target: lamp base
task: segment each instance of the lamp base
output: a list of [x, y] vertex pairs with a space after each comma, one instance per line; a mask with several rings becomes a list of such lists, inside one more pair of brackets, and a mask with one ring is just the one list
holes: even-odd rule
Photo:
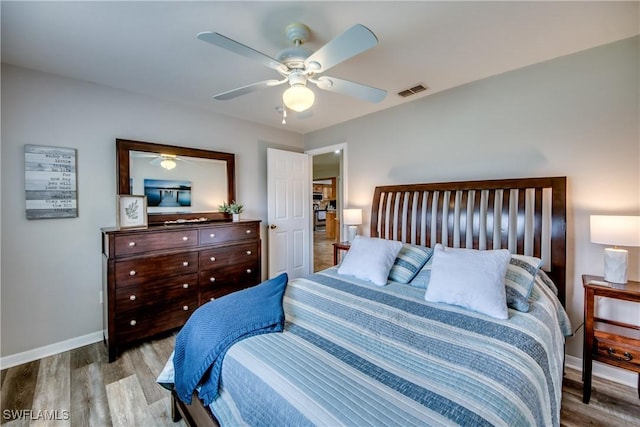
[[604, 276], [604, 281], [620, 284], [627, 284], [628, 257], [628, 251], [624, 249], [612, 248], [606, 248], [605, 251]]
[[347, 237], [349, 242], [352, 242], [355, 238], [357, 236], [358, 228], [356, 225], [349, 225], [348, 228], [348, 233]]

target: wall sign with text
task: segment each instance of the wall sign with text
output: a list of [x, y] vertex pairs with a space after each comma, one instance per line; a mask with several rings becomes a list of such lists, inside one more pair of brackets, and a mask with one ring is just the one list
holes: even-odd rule
[[76, 150], [71, 148], [53, 147], [26, 144], [25, 149], [25, 192], [26, 214], [27, 219], [69, 218], [78, 216], [77, 201], [77, 187]]

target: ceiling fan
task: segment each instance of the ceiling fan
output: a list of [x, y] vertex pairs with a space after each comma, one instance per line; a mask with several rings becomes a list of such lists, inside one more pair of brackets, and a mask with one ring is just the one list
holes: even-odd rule
[[286, 27], [287, 38], [295, 46], [284, 49], [273, 58], [216, 32], [202, 32], [197, 35], [199, 39], [261, 63], [266, 66], [273, 69], [284, 77], [279, 80], [266, 80], [227, 91], [213, 96], [219, 100], [228, 100], [261, 89], [289, 83], [290, 87], [283, 93], [283, 101], [286, 107], [298, 112], [305, 111], [313, 105], [316, 96], [307, 86], [307, 82], [313, 83], [320, 89], [342, 94], [375, 103], [382, 101], [386, 95], [385, 90], [346, 80], [327, 76], [317, 76], [338, 64], [375, 46], [379, 41], [373, 32], [361, 24], [356, 24], [314, 52], [302, 46], [309, 38], [310, 30], [305, 24], [293, 23]]
[[132, 157], [142, 157], [153, 158], [148, 162], [153, 166], [161, 166], [163, 169], [170, 170], [174, 169], [177, 165], [177, 162], [182, 162], [197, 165], [197, 164], [183, 157], [172, 154], [153, 153], [139, 152], [135, 152], [135, 154], [131, 153]]

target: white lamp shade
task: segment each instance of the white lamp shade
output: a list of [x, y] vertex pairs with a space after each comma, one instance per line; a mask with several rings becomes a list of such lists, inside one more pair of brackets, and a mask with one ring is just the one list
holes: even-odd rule
[[640, 216], [620, 216], [598, 215], [592, 215], [590, 218], [590, 235], [592, 243], [620, 246], [640, 246]]
[[315, 98], [313, 91], [303, 85], [293, 85], [283, 93], [283, 101], [286, 107], [292, 110], [299, 112], [305, 111], [313, 105]]
[[343, 223], [346, 225], [358, 225], [362, 224], [362, 209], [343, 209]]

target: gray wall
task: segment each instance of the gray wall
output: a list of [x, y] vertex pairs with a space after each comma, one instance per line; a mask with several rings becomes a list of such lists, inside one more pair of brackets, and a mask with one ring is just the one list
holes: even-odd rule
[[[115, 226], [115, 138], [122, 138], [236, 153], [236, 190], [238, 200], [245, 205], [244, 217], [263, 220], [263, 247], [266, 216], [266, 147], [271, 146], [302, 151], [302, 135], [162, 102], [157, 100], [88, 83], [2, 65], [2, 180], [1, 324], [2, 356], [12, 355], [69, 340], [90, 335], [89, 339], [101, 336], [102, 323], [99, 293], [101, 286], [101, 254], [100, 227]], [[79, 218], [70, 219], [26, 220], [24, 200], [24, 143], [77, 148]]]
[[[305, 135], [305, 150], [347, 141], [349, 153], [347, 206], [364, 208], [367, 218], [362, 230], [367, 232], [371, 198], [375, 185], [420, 182], [430, 182], [538, 176], [568, 176], [568, 285], [567, 306], [575, 331], [583, 322], [583, 301], [582, 274], [603, 274], [603, 246], [591, 244], [589, 236], [589, 214], [640, 214], [640, 154], [639, 37], [625, 40], [517, 70], [419, 99], [398, 107]], [[625, 303], [613, 304], [609, 301], [600, 305], [600, 309], [615, 317], [640, 323], [640, 314], [636, 308]], [[630, 248], [630, 279], [640, 280], [640, 251]], [[568, 354], [582, 358], [582, 329], [575, 337], [568, 340]]]

